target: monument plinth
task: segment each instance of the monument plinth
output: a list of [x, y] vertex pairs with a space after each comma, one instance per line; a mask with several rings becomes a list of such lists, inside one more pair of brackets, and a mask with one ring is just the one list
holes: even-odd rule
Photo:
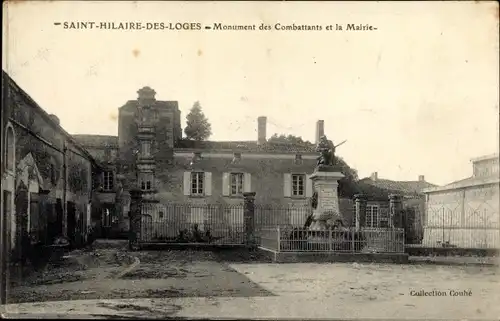
[[338, 181], [344, 177], [344, 176], [338, 169], [333, 166], [318, 166], [315, 172], [310, 177], [316, 190], [317, 196], [317, 206], [313, 213], [313, 221], [309, 228], [310, 231], [316, 231], [325, 230], [330, 226], [334, 224], [337, 220], [341, 220], [343, 223], [343, 218], [340, 213], [338, 193]]
[[[317, 166], [314, 172], [310, 177], [313, 181], [313, 185], [316, 191], [314, 194], [313, 216], [312, 217], [313, 221], [309, 228], [310, 231], [317, 231], [326, 230], [333, 225], [338, 220], [344, 221], [340, 213], [338, 194], [338, 181], [344, 177], [340, 169], [336, 165], [335, 151], [337, 147], [346, 142], [345, 141], [336, 146], [326, 136], [322, 136], [319, 141], [316, 150], [321, 153], [317, 160]], [[313, 233], [315, 237], [319, 233]]]

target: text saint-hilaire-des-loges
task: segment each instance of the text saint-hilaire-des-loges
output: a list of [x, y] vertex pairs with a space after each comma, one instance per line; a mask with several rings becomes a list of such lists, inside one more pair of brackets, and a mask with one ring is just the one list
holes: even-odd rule
[[[276, 30], [281, 31], [318, 31], [327, 30], [364, 31], [375, 30], [378, 29], [368, 24], [351, 24], [341, 25], [337, 24], [333, 25], [322, 25], [288, 24], [278, 23], [272, 25], [266, 24], [254, 25], [256, 24], [242, 25], [215, 23], [210, 27], [205, 27], [208, 29], [226, 31], [253, 31], [257, 30], [264, 31]], [[95, 22], [91, 21], [83, 22], [66, 22], [62, 23], [64, 29], [92, 29], [115, 30], [202, 30], [202, 24], [191, 22], [184, 23], [144, 22]]]

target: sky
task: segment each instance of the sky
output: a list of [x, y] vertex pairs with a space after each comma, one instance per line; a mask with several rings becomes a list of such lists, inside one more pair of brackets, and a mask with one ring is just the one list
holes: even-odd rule
[[[325, 135], [334, 142], [347, 141], [337, 152], [363, 178], [377, 171], [380, 179], [415, 180], [422, 174], [429, 182], [441, 185], [470, 176], [472, 172], [471, 158], [499, 152], [499, 65], [498, 6], [497, 2], [367, 2], [292, 2], [236, 2], [232, 3], [202, 2], [61, 2], [18, 1], [4, 4], [3, 49], [3, 68], [45, 111], [58, 115], [62, 125], [69, 133], [117, 135], [117, 113], [127, 100], [137, 99], [137, 89], [150, 85], [156, 92], [158, 100], [178, 100], [183, 124], [187, 113], [195, 101], [199, 101], [212, 126], [211, 140], [257, 140], [257, 116], [268, 116], [267, 134], [293, 134], [314, 142], [316, 120], [325, 120]], [[322, 31], [109, 30], [69, 30], [53, 22], [83, 22], [198, 22], [203, 25], [224, 24], [296, 24], [323, 25]], [[371, 31], [345, 31], [345, 24], [370, 24], [378, 29]], [[344, 25], [344, 31], [326, 31], [325, 25]]]

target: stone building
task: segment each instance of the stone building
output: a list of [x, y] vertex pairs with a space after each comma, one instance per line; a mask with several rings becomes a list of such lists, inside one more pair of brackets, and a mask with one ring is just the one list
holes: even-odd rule
[[2, 200], [1, 212], [2, 234], [2, 256], [14, 252], [20, 255], [22, 238], [30, 234], [32, 242], [51, 243], [55, 237], [66, 236], [75, 244], [83, 242], [90, 223], [90, 215], [92, 203], [92, 174], [99, 172], [99, 166], [92, 156], [61, 127], [56, 116], [48, 114], [3, 71], [2, 76], [2, 91], [4, 100], [2, 104]]
[[419, 175], [417, 180], [409, 181], [398, 181], [379, 178], [378, 172], [373, 172], [371, 176], [359, 180], [358, 185], [360, 192], [369, 196], [367, 207], [367, 226], [374, 227], [384, 227], [388, 221], [388, 199], [389, 195], [394, 194], [402, 196], [403, 207], [412, 212], [408, 218], [414, 220], [415, 228], [419, 228], [422, 224], [422, 216], [425, 210], [425, 196], [423, 192], [426, 188], [435, 187], [437, 186], [426, 181], [424, 175]]
[[[199, 206], [206, 204], [239, 205], [243, 204], [243, 192], [256, 191], [256, 203], [298, 207], [307, 205], [313, 192], [313, 187], [308, 177], [314, 170], [318, 155], [313, 144], [296, 145], [271, 143], [267, 141], [267, 118], [262, 116], [257, 119], [257, 138], [251, 141], [191, 141], [182, 139], [181, 117], [177, 101], [156, 101], [154, 90], [147, 86], [138, 91], [138, 99], [129, 101], [119, 109], [118, 128], [118, 136], [74, 135], [75, 139], [87, 149], [94, 157], [102, 162], [106, 168], [100, 179], [99, 199], [110, 210], [106, 210], [104, 216], [111, 212], [119, 229], [126, 230], [130, 198], [127, 191], [134, 187], [141, 188], [146, 201], [159, 204], [190, 204]], [[316, 125], [316, 135], [317, 139], [324, 134], [324, 121], [318, 121]], [[158, 210], [152, 214], [152, 221], [160, 220], [159, 215], [163, 215], [162, 211]], [[352, 202], [344, 202], [347, 205], [351, 211]], [[110, 226], [109, 221], [104, 225]]]
[[500, 185], [499, 170], [499, 155], [495, 154], [472, 159], [472, 176], [440, 187], [431, 188], [424, 190], [427, 200], [426, 205], [424, 231], [424, 244], [428, 246], [453, 246], [465, 248], [500, 248], [500, 230], [499, 189]]

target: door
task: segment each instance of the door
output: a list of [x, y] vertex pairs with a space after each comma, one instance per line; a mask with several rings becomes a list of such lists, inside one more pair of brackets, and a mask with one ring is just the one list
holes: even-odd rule
[[69, 239], [72, 246], [75, 245], [76, 227], [76, 212], [75, 203], [71, 202], [67, 202], [67, 231], [68, 239]]
[[3, 191], [2, 217], [0, 223], [1, 227], [0, 252], [1, 275], [0, 286], [0, 304], [6, 304], [7, 298], [8, 261], [9, 256], [10, 252], [10, 246], [11, 242], [10, 237], [10, 218], [12, 214], [12, 209], [11, 205], [12, 199], [12, 193], [9, 191]]
[[[16, 192], [15, 203], [16, 226], [15, 249], [14, 259], [21, 259], [28, 253], [23, 253], [23, 244], [26, 245], [26, 241], [28, 237], [27, 233], [28, 233], [27, 227], [28, 221], [28, 191], [25, 185], [21, 183], [19, 187]], [[27, 251], [28, 249], [24, 245], [24, 250]]]
[[110, 238], [112, 229], [114, 213], [114, 208], [113, 204], [104, 204], [102, 210], [101, 222], [102, 226], [102, 237], [106, 238]]

